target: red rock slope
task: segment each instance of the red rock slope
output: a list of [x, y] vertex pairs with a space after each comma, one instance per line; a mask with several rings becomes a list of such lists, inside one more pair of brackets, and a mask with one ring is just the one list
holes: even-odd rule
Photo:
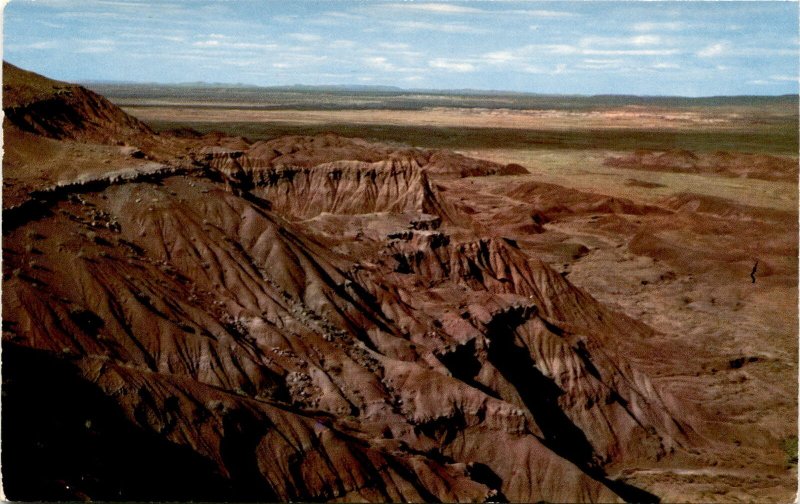
[[[152, 137], [142, 144], [157, 146], [164, 166], [154, 171], [134, 164], [125, 175], [96, 172], [76, 183], [39, 187], [25, 205], [4, 211], [3, 286], [4, 417], [3, 467], [5, 491], [11, 499], [186, 500], [484, 501], [489, 500], [578, 502], [658, 499], [647, 492], [607, 477], [608, 464], [642, 463], [676, 455], [694, 443], [689, 406], [663, 394], [618, 351], [617, 341], [646, 350], [650, 329], [601, 305], [542, 262], [523, 253], [510, 241], [478, 235], [469, 215], [461, 213], [431, 179], [444, 176], [502, 173], [503, 167], [444, 153], [393, 148], [330, 136], [293, 137], [246, 145], [246, 153], [234, 154], [207, 138]], [[135, 139], [150, 132], [104, 100], [78, 87], [28, 85], [38, 77], [7, 66], [4, 85], [17, 99], [5, 110], [11, 123], [33, 134], [99, 143], [116, 134]], [[339, 226], [335, 237], [318, 226]]]

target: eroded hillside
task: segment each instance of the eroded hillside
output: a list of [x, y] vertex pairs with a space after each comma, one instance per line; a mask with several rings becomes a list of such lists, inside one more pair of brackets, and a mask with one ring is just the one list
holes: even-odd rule
[[[604, 227], [625, 219], [689, 219], [695, 210], [676, 200], [655, 207], [520, 180], [525, 168], [471, 159], [455, 153], [377, 144], [330, 134], [259, 141], [186, 131], [156, 134], [100, 97], [78, 87], [66, 87], [4, 65], [4, 93], [21, 98], [6, 103], [3, 232], [3, 459], [5, 492], [11, 499], [414, 501], [657, 501], [661, 487], [626, 480], [627, 471], [659, 471], [669, 468], [704, 469], [720, 440], [698, 385], [665, 379], [663, 368], [681, 368], [680, 342], [594, 298], [551, 265], [561, 246], [519, 238], [540, 236], [562, 216], [603, 215]], [[631, 245], [650, 251], [654, 238], [640, 230]], [[483, 180], [501, 183], [502, 189], [481, 186]]]

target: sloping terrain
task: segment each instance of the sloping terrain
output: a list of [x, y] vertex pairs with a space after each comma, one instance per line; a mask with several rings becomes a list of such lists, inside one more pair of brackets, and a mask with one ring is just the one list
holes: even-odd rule
[[719, 151], [709, 154], [699, 154], [687, 150], [653, 151], [640, 150], [623, 157], [609, 157], [605, 162], [609, 166], [647, 170], [695, 173], [711, 173], [729, 177], [742, 177], [781, 181], [797, 181], [798, 172], [797, 159], [787, 156], [779, 156], [759, 154]]
[[[649, 339], [660, 350], [644, 355], [625, 341], [615, 341], [616, 348], [674, 396], [701, 401], [704, 412], [693, 425], [706, 441], [694, 448], [705, 461], [701, 466], [668, 463], [657, 469], [626, 467], [620, 473], [669, 501], [729, 502], [733, 500], [784, 501], [791, 498], [797, 485], [793, 444], [797, 430], [797, 212], [760, 206], [758, 198], [740, 201], [709, 195], [715, 184], [728, 185], [726, 178], [710, 179], [696, 192], [674, 191], [667, 197], [652, 197], [647, 204], [530, 181], [534, 176], [513, 181], [487, 177], [448, 183], [448, 194], [458, 193], [473, 210], [473, 218], [495, 220], [494, 232], [512, 237], [523, 252], [541, 257], [577, 286], [587, 289], [597, 298], [658, 330]], [[513, 209], [516, 220], [496, 218], [504, 207]], [[523, 231], [523, 220], [539, 225]]]
[[3, 62], [4, 83], [3, 91], [4, 129], [13, 128], [51, 138], [80, 140], [107, 143], [135, 135], [151, 133], [146, 125], [95, 93], [80, 86], [52, 80], [18, 68], [13, 65]]
[[[53, 82], [12, 68], [4, 77], [4, 87], [26, 98], [4, 140], [11, 152], [4, 188], [3, 243], [3, 344], [4, 358], [3, 476], [6, 494], [14, 500], [475, 501], [658, 501], [656, 487], [627, 481], [626, 470], [659, 471], [666, 467], [703, 468], [709, 463], [704, 451], [713, 444], [700, 392], [684, 381], [676, 388], [649, 360], [677, 370], [681, 365], [680, 345], [645, 324], [602, 303], [537, 256], [537, 245], [518, 238], [544, 235], [563, 217], [602, 213], [610, 219], [671, 218], [687, 210], [679, 201], [655, 207], [534, 183], [499, 192], [472, 186], [520, 175], [523, 167], [473, 160], [455, 153], [382, 145], [331, 135], [287, 137], [264, 141], [180, 131], [157, 135], [101, 98], [75, 88], [65, 101]], [[51, 145], [55, 154], [38, 156], [25, 143]], [[546, 259], [561, 250], [539, 242]]]

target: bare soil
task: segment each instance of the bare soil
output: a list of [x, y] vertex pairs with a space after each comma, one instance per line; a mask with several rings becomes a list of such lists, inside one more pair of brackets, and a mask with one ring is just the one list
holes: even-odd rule
[[[764, 152], [783, 175], [769, 178], [709, 169], [711, 148], [684, 157], [704, 160], [687, 167], [671, 158], [654, 169], [631, 149], [515, 148], [433, 149], [403, 141], [380, 143], [331, 133], [260, 138], [181, 131], [155, 133], [145, 122], [168, 114], [177, 121], [222, 121], [224, 112], [150, 107], [132, 108], [142, 123], [99, 96], [33, 75], [12, 70], [3, 84], [28, 112], [9, 115], [4, 129], [3, 352], [14, 364], [3, 366], [3, 477], [6, 494], [16, 500], [494, 501], [787, 502], [796, 493], [797, 344], [798, 229], [796, 175], [785, 153]], [[577, 113], [447, 109], [404, 113], [241, 111], [236, 120], [322, 125], [334, 121], [444, 125], [464, 124], [565, 129], [589, 123], [600, 129], [671, 128], [690, 134], [706, 128], [736, 131], [747, 128], [731, 110], [670, 111], [660, 108]], [[745, 166], [753, 152], [725, 148], [727, 168]]]

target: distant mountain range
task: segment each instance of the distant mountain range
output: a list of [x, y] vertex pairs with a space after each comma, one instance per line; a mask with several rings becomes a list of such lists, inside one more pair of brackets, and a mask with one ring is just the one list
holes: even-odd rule
[[230, 89], [263, 92], [292, 92], [388, 94], [392, 95], [409, 93], [435, 95], [539, 97], [546, 98], [562, 97], [571, 98], [599, 99], [605, 101], [614, 101], [627, 102], [635, 100], [645, 100], [649, 103], [654, 100], [710, 100], [737, 101], [745, 98], [749, 103], [753, 100], [798, 100], [798, 95], [791, 94], [775, 95], [721, 95], [697, 97], [690, 97], [674, 95], [655, 95], [605, 94], [590, 95], [574, 94], [557, 94], [499, 90], [492, 90], [465, 88], [455, 89], [405, 88], [396, 86], [382, 85], [341, 84], [331, 85], [316, 85], [298, 84], [279, 86], [260, 86], [251, 84], [210, 82], [201, 81], [178, 83], [139, 82], [119, 81], [89, 80], [78, 83], [90, 88], [115, 90], [135, 88], [172, 89], [180, 90], [191, 89], [206, 89], [211, 90]]

